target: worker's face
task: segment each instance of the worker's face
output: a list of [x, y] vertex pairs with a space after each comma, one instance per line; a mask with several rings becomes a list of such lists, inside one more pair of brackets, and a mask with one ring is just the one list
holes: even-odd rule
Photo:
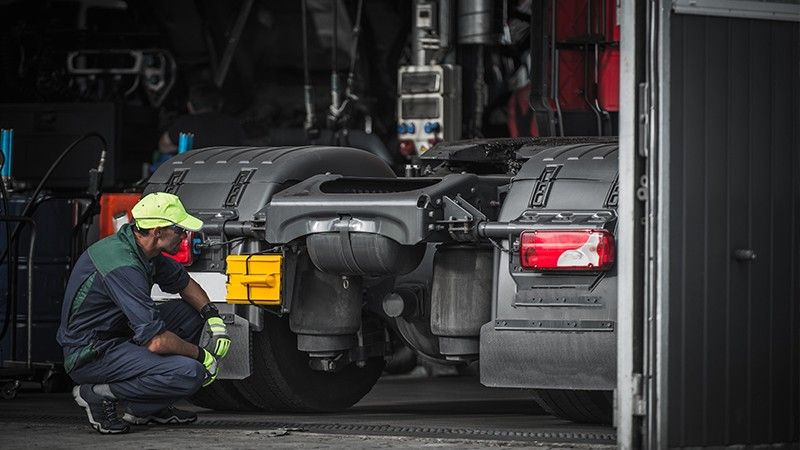
[[161, 250], [173, 255], [177, 253], [180, 247], [181, 242], [187, 235], [186, 230], [175, 226], [161, 228], [161, 234], [159, 240], [159, 246]]

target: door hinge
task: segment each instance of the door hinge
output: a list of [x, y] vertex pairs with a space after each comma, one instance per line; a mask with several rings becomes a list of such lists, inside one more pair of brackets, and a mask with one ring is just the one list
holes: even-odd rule
[[638, 152], [641, 157], [647, 158], [650, 152], [649, 146], [650, 144], [650, 123], [651, 117], [650, 110], [651, 104], [650, 91], [648, 83], [640, 83], [638, 86], [638, 101], [639, 99], [637, 120], [638, 124], [638, 134], [639, 138], [638, 143]]
[[644, 379], [642, 373], [632, 373], [633, 405], [633, 416], [645, 416], [646, 412], [646, 404], [644, 396]]
[[644, 202], [648, 201], [649, 197], [648, 182], [648, 176], [644, 174], [639, 177], [639, 182], [636, 191], [636, 196], [639, 201]]

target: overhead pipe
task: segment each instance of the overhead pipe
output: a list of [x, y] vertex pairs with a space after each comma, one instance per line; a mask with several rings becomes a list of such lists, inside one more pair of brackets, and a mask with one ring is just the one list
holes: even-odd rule
[[547, 25], [547, 0], [533, 0], [531, 4], [531, 46], [530, 55], [531, 59], [530, 74], [530, 83], [531, 87], [529, 101], [530, 106], [534, 113], [538, 130], [540, 136], [555, 136], [555, 118], [546, 94], [549, 90], [549, 76], [547, 62], [548, 48]]
[[[599, 109], [595, 107], [594, 101], [596, 101], [597, 95], [597, 90], [591, 88], [590, 75], [590, 46], [587, 41], [584, 47], [584, 73], [583, 100], [595, 116], [598, 136], [603, 136], [603, 131], [602, 118]], [[586, 6], [587, 8], [587, 36], [594, 36], [594, 28], [592, 22], [592, 0], [587, 0]], [[597, 44], [593, 45], [596, 49]]]

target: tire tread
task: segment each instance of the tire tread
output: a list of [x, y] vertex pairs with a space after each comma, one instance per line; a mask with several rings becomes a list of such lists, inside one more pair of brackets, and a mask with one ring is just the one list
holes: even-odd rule
[[533, 396], [537, 402], [545, 411], [554, 416], [576, 422], [586, 423], [611, 424], [613, 417], [613, 397], [611, 391], [567, 390], [552, 390], [536, 389]]

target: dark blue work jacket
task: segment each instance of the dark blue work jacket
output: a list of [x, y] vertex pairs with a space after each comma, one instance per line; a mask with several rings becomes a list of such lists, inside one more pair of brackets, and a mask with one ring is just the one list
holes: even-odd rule
[[118, 340], [130, 340], [139, 345], [144, 345], [152, 338], [165, 330], [165, 324], [160, 318], [154, 302], [150, 295], [153, 284], [158, 284], [163, 291], [170, 293], [178, 293], [186, 287], [189, 281], [188, 272], [177, 262], [160, 254], [148, 261], [137, 244], [131, 226], [125, 224], [117, 234], [108, 237], [92, 245], [81, 255], [72, 271], [67, 286], [62, 307], [61, 322], [56, 338], [64, 351], [64, 364], [66, 372], [94, 360]]

